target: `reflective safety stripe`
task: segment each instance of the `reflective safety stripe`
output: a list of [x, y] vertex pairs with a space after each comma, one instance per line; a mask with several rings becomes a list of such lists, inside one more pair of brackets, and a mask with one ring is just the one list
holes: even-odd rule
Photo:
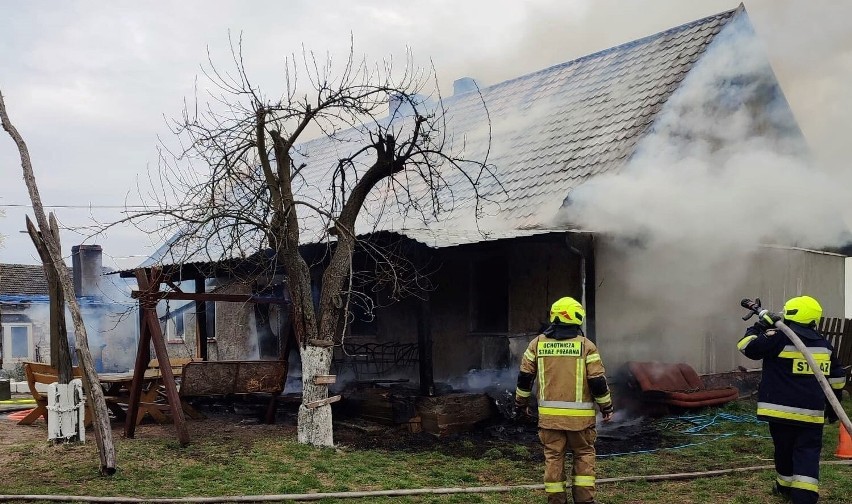
[[738, 350], [742, 352], [750, 343], [756, 339], [757, 339], [757, 335], [752, 335], [745, 337], [740, 340], [737, 345]]
[[559, 408], [541, 407], [538, 408], [539, 415], [559, 416], [586, 417], [593, 417], [596, 415], [594, 409], [571, 409]]
[[539, 390], [539, 394], [540, 400], [544, 400], [546, 387], [546, 383], [544, 369], [544, 359], [540, 357], [538, 359], [538, 370]]
[[580, 487], [595, 487], [595, 476], [583, 476], [579, 475], [573, 477], [573, 485]]
[[531, 393], [531, 391], [527, 391], [519, 388], [516, 388], [515, 394], [519, 397], [526, 398], [530, 397]]
[[607, 393], [606, 395], [599, 397], [595, 397], [595, 402], [599, 404], [605, 404], [609, 402], [611, 402], [611, 394]]
[[788, 488], [794, 488], [812, 491], [818, 493], [819, 489], [819, 480], [815, 478], [800, 475], [786, 476], [778, 474], [776, 480], [779, 485]]
[[523, 356], [532, 362], [536, 361], [535, 360], [535, 355], [531, 350], [527, 349], [524, 353]]
[[599, 354], [597, 353], [590, 353], [590, 354], [586, 356], [586, 363], [589, 364], [595, 362], [600, 362], [601, 358]]
[[565, 492], [565, 482], [544, 482], [545, 492], [550, 493]]
[[[786, 345], [778, 355], [779, 358], [802, 359], [806, 357], [793, 345]], [[808, 350], [817, 361], [824, 360], [829, 360], [832, 352], [828, 348], [816, 347], [810, 348], [809, 346]]]
[[583, 397], [585, 378], [585, 364], [584, 360], [578, 359], [576, 363], [576, 382], [575, 401], [582, 401]]
[[828, 378], [828, 381], [831, 386], [832, 389], [843, 389], [845, 386], [846, 382], [846, 378], [844, 377], [838, 377], [834, 378]]
[[816, 423], [820, 424], [824, 423], [824, 410], [813, 410], [800, 408], [763, 402], [758, 402], [757, 407], [757, 414], [770, 417], [797, 421], [811, 423]]
[[551, 408], [574, 409], [585, 409], [594, 410], [594, 403], [590, 402], [578, 402], [556, 401], [540, 401], [539, 406]]

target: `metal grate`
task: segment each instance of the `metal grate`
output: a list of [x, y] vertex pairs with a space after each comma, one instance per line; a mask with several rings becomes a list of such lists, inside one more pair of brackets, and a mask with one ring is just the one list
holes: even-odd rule
[[335, 356], [334, 364], [339, 373], [345, 370], [352, 370], [357, 380], [384, 377], [391, 374], [407, 372], [410, 368], [418, 364], [418, 344], [412, 344], [391, 342], [385, 343], [372, 343], [344, 344], [343, 351]]

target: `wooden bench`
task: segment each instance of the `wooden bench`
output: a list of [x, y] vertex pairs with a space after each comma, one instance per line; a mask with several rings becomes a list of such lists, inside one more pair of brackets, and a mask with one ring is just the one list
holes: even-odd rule
[[183, 368], [179, 393], [181, 398], [241, 395], [256, 394], [271, 395], [265, 417], [265, 423], [274, 423], [277, 400], [283, 390], [287, 374], [287, 367], [284, 361], [195, 361], [187, 363]]
[[[48, 412], [47, 408], [48, 402], [48, 398], [37, 389], [37, 384], [48, 385], [58, 382], [58, 370], [47, 364], [35, 362], [24, 362], [23, 367], [30, 392], [37, 406], [18, 422], [18, 425], [31, 425], [40, 417], [44, 417], [45, 422], [47, 422]], [[73, 378], [82, 378], [82, 370], [78, 367], [72, 367], [72, 374]], [[91, 425], [91, 409], [86, 407], [85, 416], [85, 426]]]
[[[176, 377], [180, 377], [182, 374], [183, 367], [187, 365], [187, 364], [197, 360], [194, 358], [168, 358], [169, 362], [173, 372]], [[158, 359], [153, 359], [149, 361], [147, 368], [160, 370], [160, 364]]]

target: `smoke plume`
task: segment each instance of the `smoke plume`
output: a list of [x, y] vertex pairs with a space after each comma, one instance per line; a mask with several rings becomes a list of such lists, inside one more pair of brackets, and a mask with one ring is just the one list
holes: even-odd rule
[[[600, 273], [600, 281], [622, 298], [622, 310], [604, 315], [618, 318], [623, 340], [633, 347], [627, 354], [696, 362], [703, 349], [680, 344], [686, 334], [694, 334], [722, 311], [735, 309], [730, 300], [743, 297], [743, 283], [763, 243], [819, 249], [841, 246], [849, 242], [848, 228], [841, 215], [845, 197], [838, 181], [816, 166], [772, 71], [762, 45], [746, 17], [739, 17], [726, 26], [663, 108], [649, 134], [621, 172], [597, 176], [572, 192], [557, 224], [570, 224], [603, 234], [614, 246], [606, 252], [611, 269]], [[715, 363], [704, 360], [700, 365], [713, 369]]]

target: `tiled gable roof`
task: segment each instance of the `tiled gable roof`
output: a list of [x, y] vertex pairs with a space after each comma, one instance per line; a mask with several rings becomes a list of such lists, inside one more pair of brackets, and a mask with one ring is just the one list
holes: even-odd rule
[[[619, 168], [633, 152], [638, 141], [648, 129], [657, 114], [723, 26], [739, 13], [738, 9], [705, 18], [644, 38], [488, 87], [472, 92], [445, 98], [443, 104], [447, 112], [447, 128], [459, 146], [464, 140], [464, 158], [482, 160], [489, 148], [489, 163], [494, 165], [497, 179], [484, 179], [478, 187], [479, 192], [500, 202], [487, 210], [513, 228], [546, 227], [570, 190], [591, 176]], [[323, 203], [329, 193], [332, 170], [353, 144], [321, 138], [297, 146], [304, 162], [303, 183], [294, 190], [299, 195]], [[455, 210], [440, 218], [439, 227], [475, 229], [483, 227], [471, 224], [474, 196], [472, 188], [457, 174], [449, 173], [446, 180], [452, 188]], [[379, 229], [423, 228], [425, 223], [396, 218], [400, 211], [390, 210], [378, 225]], [[367, 213], [379, 213], [375, 205], [388, 203], [383, 201], [366, 205]], [[358, 231], [366, 232], [377, 227], [368, 219]], [[306, 241], [310, 241], [319, 228], [303, 233]], [[353, 138], [364, 134], [353, 130]], [[487, 126], [490, 118], [490, 145]]]
[[0, 295], [48, 295], [48, 285], [43, 267], [39, 265], [0, 264]]
[[[472, 92], [444, 98], [446, 130], [455, 144], [449, 147], [467, 159], [482, 160], [488, 152], [488, 163], [494, 167], [496, 179], [484, 178], [477, 187], [479, 193], [494, 201], [485, 207], [484, 220], [476, 221], [474, 191], [458, 171], [443, 174], [450, 191], [439, 196], [449, 210], [432, 221], [409, 215], [407, 209], [376, 187], [360, 215], [356, 232], [363, 234], [381, 229], [406, 234], [406, 230], [442, 229], [455, 231], [437, 239], [418, 237], [441, 247], [469, 243], [474, 233], [503, 233], [513, 230], [553, 227], [553, 217], [571, 190], [592, 176], [619, 169], [634, 152], [639, 140], [644, 136], [662, 107], [724, 26], [745, 11], [740, 7], [612, 48]], [[306, 165], [292, 184], [296, 198], [328, 209], [336, 163], [364, 145], [369, 126], [338, 132], [334, 139], [323, 137], [297, 145], [294, 154], [295, 163]], [[210, 261], [239, 257], [239, 252], [211, 250], [205, 237], [196, 237], [196, 244], [167, 243], [142, 265]], [[325, 239], [326, 221], [300, 210], [301, 242], [312, 243]], [[263, 242], [256, 236], [244, 236], [243, 256], [255, 252], [250, 244]], [[192, 252], [202, 241], [207, 248], [203, 253]], [[456, 244], [450, 237], [461, 236]]]

